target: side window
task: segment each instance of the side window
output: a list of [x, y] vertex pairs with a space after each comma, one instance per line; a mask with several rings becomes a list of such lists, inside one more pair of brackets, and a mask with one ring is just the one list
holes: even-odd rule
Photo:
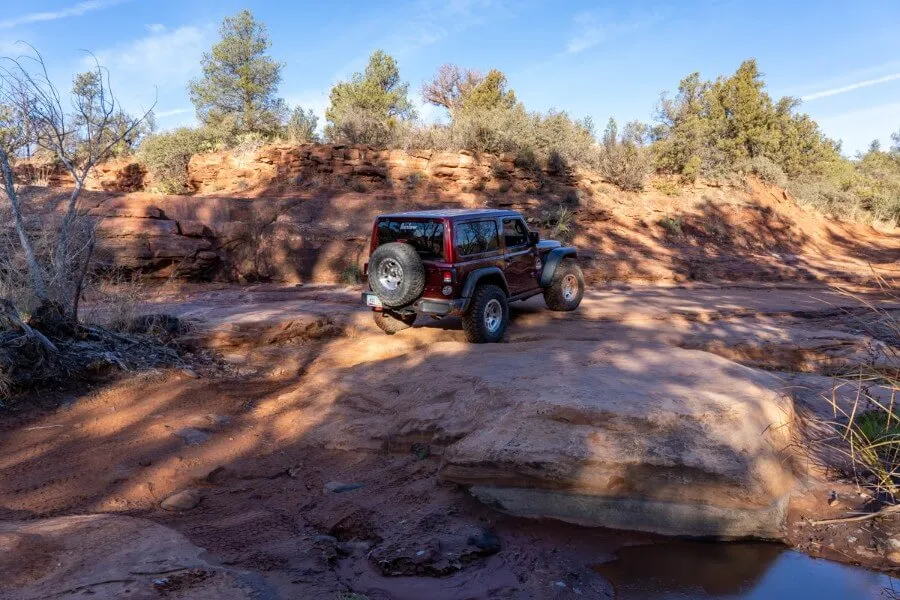
[[503, 232], [506, 249], [528, 244], [528, 231], [521, 219], [513, 218], [503, 219]]
[[490, 221], [480, 221], [459, 223], [455, 228], [455, 243], [460, 254], [464, 256], [499, 250], [499, 240], [497, 222], [491, 219]]

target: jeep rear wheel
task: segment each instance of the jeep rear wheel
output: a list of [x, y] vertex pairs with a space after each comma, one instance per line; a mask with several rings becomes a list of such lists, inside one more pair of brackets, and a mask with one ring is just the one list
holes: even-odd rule
[[463, 326], [467, 340], [472, 343], [492, 343], [502, 341], [509, 321], [508, 304], [506, 296], [502, 289], [494, 285], [484, 285], [477, 288], [472, 298], [470, 308], [462, 318]]
[[583, 297], [585, 287], [583, 273], [581, 269], [572, 259], [561, 261], [556, 269], [549, 287], [544, 290], [544, 296], [547, 307], [554, 311], [572, 311], [578, 307]]
[[371, 290], [379, 297], [385, 306], [395, 308], [407, 306], [421, 296], [425, 286], [425, 268], [416, 250], [409, 244], [393, 242], [377, 247], [370, 257], [368, 279]]
[[391, 335], [408, 328], [412, 326], [416, 318], [416, 314], [404, 315], [388, 312], [374, 312], [373, 314], [375, 323], [380, 329], [389, 335]]

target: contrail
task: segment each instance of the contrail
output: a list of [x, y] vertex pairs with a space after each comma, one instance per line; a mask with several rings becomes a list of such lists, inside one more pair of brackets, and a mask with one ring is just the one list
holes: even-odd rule
[[841, 94], [861, 88], [872, 86], [900, 79], [900, 73], [893, 73], [879, 78], [861, 81], [844, 86], [814, 93], [801, 97], [801, 100], [808, 101]]
[[77, 17], [93, 11], [99, 10], [125, 2], [130, 0], [87, 0], [71, 6], [65, 7], [55, 11], [35, 12], [19, 16], [0, 20], [0, 29], [7, 29], [27, 24], [61, 19], [69, 17]]

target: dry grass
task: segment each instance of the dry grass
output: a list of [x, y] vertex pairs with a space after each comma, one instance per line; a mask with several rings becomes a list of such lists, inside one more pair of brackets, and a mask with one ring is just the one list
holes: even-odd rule
[[[833, 418], [825, 423], [836, 433], [821, 440], [825, 446], [844, 458], [850, 466], [853, 478], [857, 484], [885, 503], [896, 504], [900, 491], [900, 414], [897, 403], [900, 386], [900, 347], [889, 343], [884, 346], [892, 368], [864, 364], [855, 372], [835, 380], [831, 395], [827, 397]], [[876, 318], [869, 320], [859, 320], [874, 338], [900, 340], [900, 324], [893, 313], [866, 299], [845, 290], [840, 291], [864, 304]], [[875, 277], [884, 295], [892, 301], [900, 301], [896, 286], [876, 273]]]
[[152, 293], [142, 283], [138, 274], [117, 273], [96, 278], [90, 292], [90, 301], [84, 309], [83, 314], [83, 320], [88, 323], [103, 325], [131, 322], [139, 313], [139, 307], [142, 302], [146, 302]]

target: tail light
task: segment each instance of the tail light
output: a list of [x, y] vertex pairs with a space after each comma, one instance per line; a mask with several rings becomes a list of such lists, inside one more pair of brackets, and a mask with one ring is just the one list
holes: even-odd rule
[[442, 279], [443, 283], [448, 284], [452, 283], [453, 276], [451, 271], [443, 271], [442, 275]]

